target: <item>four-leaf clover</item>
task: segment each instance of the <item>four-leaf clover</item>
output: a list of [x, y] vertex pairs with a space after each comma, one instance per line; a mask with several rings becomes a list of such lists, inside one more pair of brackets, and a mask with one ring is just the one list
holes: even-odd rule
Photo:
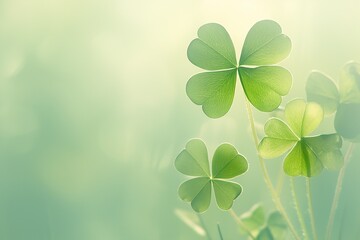
[[226, 114], [229, 110], [233, 101], [236, 83], [237, 74], [239, 75], [242, 86], [246, 96], [253, 106], [262, 111], [269, 112], [274, 110], [281, 104], [282, 96], [286, 95], [291, 87], [292, 81], [292, 77], [289, 71], [279, 66], [269, 66], [279, 62], [288, 56], [291, 49], [291, 41], [286, 35], [282, 34], [282, 29], [276, 22], [269, 20], [264, 20], [257, 23], [251, 28], [246, 37], [238, 65], [237, 63], [235, 49], [232, 41], [227, 31], [221, 25], [214, 23], [206, 24], [199, 28], [198, 33], [198, 38], [194, 39], [190, 44], [187, 51], [188, 59], [195, 65], [206, 70], [211, 71], [197, 74], [190, 78], [187, 84], [186, 90], [189, 97], [195, 104], [202, 105], [203, 110], [206, 115], [212, 118], [218, 118]]
[[355, 62], [349, 62], [343, 67], [338, 84], [338, 88], [331, 78], [320, 72], [316, 71], [312, 72], [309, 76], [306, 87], [307, 96], [308, 100], [318, 102], [324, 109], [326, 114], [331, 114], [336, 111], [334, 122], [335, 130], [342, 136], [353, 141], [359, 141], [360, 135], [360, 64]]
[[210, 171], [207, 148], [202, 140], [198, 139], [192, 139], [187, 144], [185, 148], [177, 157], [175, 161], [175, 166], [178, 171], [186, 175], [195, 177], [181, 184], [178, 191], [180, 198], [185, 201], [190, 202], [192, 207], [195, 211], [200, 213], [206, 211], [210, 205], [211, 195], [211, 190], [213, 187], [217, 204], [221, 209], [226, 210], [231, 208], [234, 200], [239, 196], [242, 191], [242, 187], [236, 183], [227, 180], [247, 172], [248, 164], [244, 156], [240, 155], [232, 145], [226, 143], [219, 146], [215, 151], [212, 162], [212, 171]]
[[323, 109], [319, 104], [312, 102], [307, 103], [301, 99], [295, 99], [286, 105], [284, 114], [286, 122], [276, 118], [272, 118], [266, 122], [264, 129], [266, 135], [259, 144], [259, 154], [264, 158], [275, 158], [289, 151], [285, 158], [283, 166], [285, 173], [291, 176], [305, 176], [309, 177], [314, 176], [320, 173], [324, 167], [328, 169], [336, 170], [342, 167], [343, 163], [343, 157], [340, 149], [342, 145], [342, 138], [337, 134], [332, 134], [313, 136], [307, 136], [319, 126], [323, 119]]

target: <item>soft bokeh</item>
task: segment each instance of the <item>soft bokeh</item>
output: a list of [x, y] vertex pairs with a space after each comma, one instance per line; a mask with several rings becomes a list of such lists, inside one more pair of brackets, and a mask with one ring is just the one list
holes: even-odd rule
[[[290, 94], [285, 100], [305, 96], [304, 86], [308, 73], [313, 69], [324, 71], [337, 80], [342, 65], [350, 60], [360, 61], [360, 5], [360, 1], [240, 0], [187, 0], [177, 1], [155, 0], [151, 1], [91, 0], [1, 0], [0, 5], [0, 240], [110, 240], [203, 239], [174, 215], [175, 208], [190, 210], [190, 206], [177, 198], [177, 186], [185, 179], [172, 167], [175, 157], [191, 137], [202, 137], [207, 143], [211, 152], [224, 140], [232, 143], [250, 159], [250, 172], [238, 179], [245, 189], [242, 195], [236, 200], [234, 208], [239, 214], [258, 202], [263, 202], [271, 211], [274, 207], [264, 185], [249, 132], [240, 88], [229, 114], [218, 120], [210, 120], [186, 96], [185, 85], [189, 77], [199, 71], [186, 58], [186, 46], [196, 35], [197, 30], [203, 23], [218, 22], [225, 26], [232, 37], [239, 55], [246, 32], [257, 20], [274, 19], [282, 25], [284, 31], [293, 40], [293, 52], [282, 64], [293, 73], [294, 83]], [[360, 236], [355, 223], [360, 222], [359, 193], [359, 151], [356, 150], [346, 177], [335, 226], [343, 225], [342, 232], [333, 231], [344, 239]], [[315, 212], [319, 232], [324, 233], [337, 173], [325, 172], [314, 180], [313, 189]], [[221, 223], [225, 240], [239, 239], [237, 227], [228, 214], [212, 205], [203, 218], [213, 238], [217, 240], [216, 223]], [[281, 160], [268, 161], [274, 182], [281, 169]], [[300, 177], [296, 182], [302, 199], [304, 182]], [[261, 123], [267, 118], [267, 114], [255, 112], [255, 116]], [[288, 187], [285, 183], [282, 197], [288, 198]], [[286, 207], [294, 214], [291, 202], [285, 201]]]

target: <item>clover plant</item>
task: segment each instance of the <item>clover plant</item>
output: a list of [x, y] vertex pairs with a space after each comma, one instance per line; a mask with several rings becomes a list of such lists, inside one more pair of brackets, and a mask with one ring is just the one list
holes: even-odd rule
[[307, 82], [306, 89], [307, 97], [309, 100], [317, 102], [322, 105], [326, 113], [329, 114], [335, 113], [334, 125], [337, 132], [345, 138], [351, 141], [359, 141], [360, 131], [359, 123], [360, 121], [360, 64], [356, 62], [349, 62], [343, 67], [337, 87], [332, 79], [319, 71], [315, 71], [310, 74]]
[[247, 171], [248, 167], [247, 159], [239, 154], [233, 146], [229, 144], [223, 144], [218, 147], [215, 152], [212, 161], [212, 171], [210, 172], [207, 148], [204, 143], [199, 139], [192, 139], [187, 144], [185, 149], [176, 157], [175, 165], [178, 171], [186, 175], [195, 177], [181, 184], [179, 191], [180, 198], [191, 203], [192, 208], [197, 212], [203, 212], [207, 210], [210, 204], [211, 196], [211, 189], [214, 189], [217, 204], [221, 209], [226, 210], [231, 208], [235, 199], [239, 196], [242, 190], [241, 186], [238, 184], [227, 180], [242, 174]]
[[307, 104], [304, 100], [296, 99], [287, 104], [285, 108], [285, 118], [287, 123], [277, 118], [272, 118], [265, 123], [265, 136], [260, 143], [259, 148], [260, 155], [265, 158], [275, 158], [289, 151], [284, 161], [283, 169], [285, 173], [291, 176], [298, 176], [300, 175], [310, 177], [319, 174], [323, 168], [338, 170], [342, 167], [343, 159], [340, 149], [342, 145], [342, 138], [337, 134], [326, 134], [315, 136], [307, 136], [317, 128], [323, 119], [323, 110], [319, 104], [311, 102]]
[[[195, 212], [203, 214], [209, 207], [213, 190], [219, 208], [228, 211], [241, 228], [241, 232], [253, 240], [318, 239], [311, 197], [310, 177], [319, 175], [323, 169], [340, 170], [339, 176], [328, 225], [328, 229], [332, 229], [332, 225], [345, 167], [351, 155], [351, 148], [344, 159], [341, 149], [343, 144], [342, 137], [354, 142], [360, 139], [360, 128], [351, 131], [350, 126], [357, 125], [360, 120], [360, 64], [353, 62], [347, 64], [344, 68], [339, 81], [339, 87], [327, 76], [317, 71], [311, 72], [306, 87], [308, 103], [302, 99], [294, 99], [287, 103], [284, 109], [284, 117], [271, 117], [264, 125], [265, 136], [259, 141], [251, 106], [262, 112], [273, 112], [281, 110], [282, 97], [289, 93], [292, 83], [292, 76], [290, 72], [277, 64], [289, 55], [291, 48], [291, 41], [283, 32], [279, 24], [271, 20], [258, 21], [251, 29], [246, 36], [239, 59], [230, 36], [224, 27], [216, 23], [205, 24], [198, 29], [198, 37], [191, 42], [187, 51], [188, 59], [195, 65], [206, 70], [191, 77], [186, 86], [186, 93], [193, 103], [201, 105], [204, 113], [211, 118], [220, 118], [230, 110], [234, 97], [237, 77], [240, 81], [245, 98], [245, 102], [252, 134], [265, 183], [271, 194], [276, 209], [267, 219], [264, 208], [260, 205], [256, 205], [249, 211], [239, 216], [232, 208], [234, 200], [242, 193], [242, 187], [237, 183], [229, 180], [247, 172], [249, 163], [244, 156], [238, 153], [234, 146], [228, 143], [221, 144], [215, 151], [210, 169], [208, 153], [205, 143], [200, 139], [191, 139], [175, 160], [175, 166], [178, 171], [192, 178], [182, 183], [179, 188], [178, 193], [181, 199], [190, 203]], [[286, 153], [282, 170], [289, 176], [291, 191], [300, 226], [295, 226], [282, 202], [279, 194], [275, 189], [267, 169], [265, 159], [277, 158]], [[306, 177], [307, 200], [312, 233], [312, 239], [308, 234], [300, 208], [293, 179], [298, 176]], [[323, 119], [335, 112], [334, 124], [336, 132], [311, 135], [320, 125]], [[197, 221], [193, 229], [207, 229]], [[217, 226], [220, 239], [224, 239], [219, 224]], [[331, 239], [331, 230], [327, 230], [326, 239]], [[204, 234], [203, 230], [201, 235], [210, 238], [209, 233]], [[182, 219], [188, 226], [190, 221]]]
[[235, 50], [231, 39], [225, 28], [218, 24], [212, 23], [201, 26], [198, 32], [198, 38], [194, 39], [190, 44], [187, 52], [189, 60], [195, 65], [206, 70], [210, 71], [197, 74], [190, 78], [186, 87], [187, 94], [194, 103], [202, 106], [204, 113], [211, 118], [218, 118], [224, 116], [229, 110], [232, 104], [234, 96], [236, 83], [236, 78], [238, 74], [244, 91], [250, 102], [259, 110], [269, 112], [276, 109], [281, 103], [281, 97], [287, 94], [290, 89], [292, 82], [292, 77], [289, 71], [279, 66], [269, 66], [277, 63], [287, 57], [291, 48], [291, 41], [286, 35], [282, 34], [281, 28], [275, 21], [265, 20], [257, 23], [250, 30], [245, 40], [239, 62], [237, 63]]

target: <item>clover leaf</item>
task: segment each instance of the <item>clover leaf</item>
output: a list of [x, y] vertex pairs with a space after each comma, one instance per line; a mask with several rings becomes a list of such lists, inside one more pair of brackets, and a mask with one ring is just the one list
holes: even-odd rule
[[272, 213], [271, 213], [269, 217], [267, 222], [267, 226], [261, 230], [256, 239], [257, 240], [281, 240], [285, 239], [287, 229], [287, 225], [284, 219], [280, 213], [276, 211]]
[[343, 67], [338, 84], [338, 87], [331, 78], [320, 72], [313, 72], [309, 75], [306, 87], [306, 91], [308, 100], [318, 102], [324, 109], [326, 114], [331, 114], [336, 111], [334, 122], [335, 130], [342, 136], [352, 141], [359, 141], [360, 135], [360, 64], [356, 62], [349, 62]]
[[251, 209], [240, 216], [240, 218], [243, 224], [243, 227], [246, 227], [246, 230], [251, 232], [251, 233], [255, 238], [257, 240], [281, 240], [285, 239], [285, 234], [287, 231], [287, 225], [281, 214], [278, 211], [272, 212], [267, 218], [264, 207], [260, 204], [255, 204]]
[[286, 121], [276, 118], [272, 118], [267, 121], [264, 128], [266, 136], [262, 140], [259, 145], [259, 154], [266, 159], [279, 157], [286, 152], [289, 152], [285, 158], [283, 166], [285, 173], [291, 176], [302, 176], [311, 177], [319, 174], [324, 168], [332, 170], [336, 170], [342, 167], [343, 163], [343, 157], [340, 149], [342, 145], [342, 138], [337, 134], [326, 134], [315, 136], [307, 136], [319, 126], [323, 119], [323, 109], [319, 104], [312, 102], [307, 103], [301, 99], [295, 99], [286, 105], [284, 114]]
[[[246, 227], [246, 230], [252, 232], [250, 233], [254, 236], [258, 235], [258, 234], [261, 229], [266, 223], [266, 214], [263, 205], [259, 204], [255, 204], [250, 210], [242, 214], [240, 217], [244, 227]], [[246, 234], [245, 230], [243, 233]]]
[[214, 191], [216, 200], [218, 207], [224, 210], [227, 210], [231, 208], [234, 200], [239, 196], [242, 191], [242, 187], [238, 183], [227, 181], [246, 172], [248, 168], [248, 164], [246, 158], [238, 153], [236, 149], [232, 145], [225, 143], [219, 146], [215, 152], [212, 161], [212, 171], [210, 171], [207, 148], [202, 140], [198, 139], [192, 139], [187, 143], [185, 148], [177, 157], [175, 161], [175, 166], [178, 171], [186, 175], [196, 177], [182, 183], [179, 188], [178, 192], [181, 199], [187, 202], [191, 202], [191, 206], [195, 211], [200, 213], [206, 211], [210, 205], [212, 188]]
[[186, 87], [187, 94], [194, 103], [202, 106], [204, 113], [211, 118], [218, 118], [225, 115], [229, 110], [233, 102], [235, 90], [237, 73], [239, 76], [244, 92], [251, 104], [259, 110], [269, 112], [275, 109], [281, 104], [282, 96], [286, 95], [289, 91], [292, 83], [292, 77], [289, 71], [279, 66], [269, 66], [277, 63], [287, 57], [291, 49], [291, 41], [286, 35], [282, 34], [281, 28], [276, 22], [269, 20], [264, 20], [255, 24], [247, 34], [238, 65], [237, 63], [234, 45], [227, 31], [221, 25], [214, 23], [206, 24], [199, 28], [198, 33], [198, 38], [194, 39], [190, 44], [187, 51], [188, 59], [195, 65], [206, 70], [211, 71], [197, 74], [190, 78]]

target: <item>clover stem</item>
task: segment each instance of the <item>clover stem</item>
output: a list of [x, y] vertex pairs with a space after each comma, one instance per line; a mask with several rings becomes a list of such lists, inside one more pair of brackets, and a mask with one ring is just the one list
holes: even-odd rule
[[303, 216], [300, 210], [300, 208], [297, 195], [295, 189], [294, 178], [292, 177], [290, 177], [290, 186], [293, 199], [294, 205], [298, 218], [302, 230], [302, 234], [304, 238], [305, 239], [309, 239]]
[[212, 240], [211, 236], [204, 222], [202, 216], [201, 218], [201, 214], [198, 214], [198, 215], [200, 222], [201, 225], [204, 230], [208, 240]]
[[306, 189], [308, 205], [308, 209], [310, 217], [311, 226], [313, 237], [314, 240], [316, 240], [318, 239], [316, 230], [314, 214], [313, 206], [312, 201], [312, 197], [310, 183], [310, 178], [308, 177], [306, 177]]
[[292, 234], [295, 239], [300, 240], [300, 239], [292, 223], [291, 222], [289, 217], [284, 207], [283, 206], [278, 194], [277, 193], [272, 183], [263, 158], [259, 155], [258, 147], [259, 143], [259, 140], [256, 131], [255, 127], [255, 123], [252, 111], [251, 106], [247, 98], [245, 96], [245, 103], [251, 128], [252, 134], [253, 139], [256, 146], [256, 149], [259, 160], [265, 183], [271, 194], [273, 202], [274, 202], [275, 206], [284, 218]]
[[220, 240], [224, 240], [222, 234], [221, 229], [219, 223], [217, 223], [217, 227], [220, 239]]
[[279, 173], [278, 178], [276, 185], [276, 191], [278, 195], [280, 195], [283, 188], [284, 182], [284, 176], [285, 178], [283, 171], [282, 173], [282, 168]]
[[346, 169], [347, 166], [350, 161], [350, 159], [354, 149], [354, 143], [350, 143], [350, 144], [344, 158], [344, 164], [340, 171], [338, 176], [337, 183], [331, 208], [329, 219], [326, 232], [326, 240], [330, 239], [334, 223], [335, 216], [338, 205], [339, 200], [341, 191], [342, 189], [342, 185]]
[[238, 225], [248, 234], [251, 239], [255, 240], [256, 238], [247, 227], [242, 221], [239, 216], [235, 213], [235, 212], [232, 208], [228, 210], [229, 213], [233, 218]]

